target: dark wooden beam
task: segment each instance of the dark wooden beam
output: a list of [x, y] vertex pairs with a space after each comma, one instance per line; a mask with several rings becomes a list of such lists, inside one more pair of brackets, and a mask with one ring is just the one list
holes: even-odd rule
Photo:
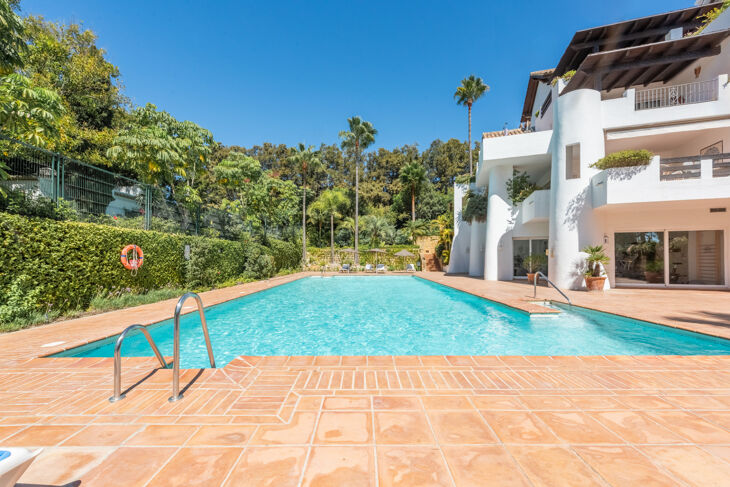
[[617, 45], [624, 42], [640, 40], [656, 36], [663, 36], [673, 29], [682, 27], [683, 29], [697, 27], [701, 24], [695, 20], [686, 22], [681, 22], [665, 25], [661, 27], [628, 34], [621, 34], [616, 37], [612, 37], [585, 42], [573, 44], [570, 47], [576, 50], [587, 49], [591, 49], [595, 46]]
[[720, 54], [721, 50], [720, 46], [715, 46], [693, 51], [688, 51], [677, 54], [648, 59], [641, 59], [625, 62], [613, 63], [607, 66], [588, 68], [582, 68], [587, 72], [591, 74], [600, 72], [603, 74], [614, 71], [620, 71], [645, 67], [655, 66], [660, 64], [663, 65], [682, 61], [693, 60], [701, 58]]
[[656, 76], [659, 72], [664, 70], [664, 65], [659, 65], [652, 67], [640, 72], [642, 74], [636, 78], [632, 84], [635, 85], [643, 84], [645, 85], [651, 80], [656, 78]]

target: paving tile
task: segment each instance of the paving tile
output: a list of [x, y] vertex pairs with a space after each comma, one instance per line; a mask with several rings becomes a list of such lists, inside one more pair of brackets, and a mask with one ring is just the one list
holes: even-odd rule
[[572, 444], [611, 444], [622, 443], [621, 439], [604, 427], [596, 420], [585, 413], [577, 411], [540, 411], [533, 413], [538, 417], [551, 429], [559, 439]]
[[371, 407], [371, 402], [369, 397], [347, 397], [340, 396], [336, 397], [327, 397], [324, 401], [323, 409], [328, 410], [369, 410]]
[[425, 487], [452, 486], [453, 484], [439, 448], [410, 446], [406, 447], [377, 447], [378, 479], [380, 487]]
[[319, 444], [358, 444], [371, 443], [373, 440], [371, 417], [371, 413], [361, 412], [322, 412], [320, 416], [314, 439], [314, 443]]
[[199, 486], [204, 487], [221, 485], [243, 450], [238, 448], [198, 447], [192, 448], [183, 448], [178, 452], [174, 456], [152, 480], [147, 486], [152, 487], [184, 486], [188, 487]]
[[224, 487], [254, 486], [261, 487], [297, 487], [303, 470], [307, 452], [307, 447], [256, 447], [247, 449], [233, 468]]
[[497, 439], [481, 416], [475, 411], [432, 411], [428, 416], [440, 444], [481, 444], [496, 443]]
[[82, 429], [82, 426], [65, 426], [61, 425], [57, 426], [32, 425], [2, 441], [4, 446], [12, 447], [49, 446], [57, 445], [70, 436]]
[[484, 410], [524, 410], [527, 408], [522, 401], [516, 396], [495, 395], [493, 396], [473, 396], [471, 399], [477, 409]]
[[564, 447], [554, 446], [522, 446], [512, 445], [507, 448], [535, 487], [577, 487], [600, 486], [605, 485], [599, 476], [590, 469], [575, 453]]
[[376, 486], [373, 447], [344, 446], [330, 447], [325, 445], [311, 448], [302, 483], [302, 487], [335, 487], [339, 486], [356, 487]]
[[142, 425], [90, 425], [63, 442], [63, 446], [118, 446], [135, 433], [142, 429]]
[[642, 413], [634, 411], [602, 411], [596, 412], [588, 413], [626, 441], [630, 443], [641, 444], [650, 444], [681, 443], [686, 441], [668, 429], [653, 421], [649, 417]]
[[250, 441], [250, 444], [257, 445], [271, 445], [280, 444], [295, 445], [308, 444], [311, 440], [314, 429], [317, 416], [315, 412], [304, 412], [300, 413], [295, 413], [288, 424], [274, 425], [260, 425]]
[[560, 441], [540, 419], [532, 413], [516, 411], [503, 411], [498, 412], [490, 411], [483, 411], [482, 415], [503, 443], [516, 443], [551, 444], [560, 443]]
[[558, 410], [573, 409], [573, 404], [568, 398], [561, 396], [542, 396], [524, 395], [519, 397], [529, 410]]
[[424, 405], [427, 410], [455, 410], [459, 409], [472, 410], [475, 408], [466, 396], [450, 396], [444, 395], [442, 396], [423, 396], [422, 399]]
[[143, 448], [133, 447], [122, 447], [109, 454], [103, 462], [89, 471], [81, 477], [81, 486], [101, 486], [114, 485], [114, 487], [141, 487], [145, 485], [167, 460], [171, 458], [176, 451], [176, 448], [168, 447]]
[[494, 479], [493, 483], [506, 487], [526, 487], [530, 485], [517, 464], [501, 445], [487, 446], [447, 446], [442, 449], [453, 476], [457, 487], [479, 487], [484, 486], [488, 479]]
[[246, 444], [256, 430], [256, 426], [248, 425], [202, 425], [187, 442], [187, 446], [242, 446]]
[[411, 396], [373, 396], [373, 408], [376, 410], [418, 410], [423, 409], [419, 398]]
[[725, 444], [730, 442], [730, 432], [726, 431], [703, 419], [690, 413], [682, 411], [652, 411], [647, 413], [647, 415], [673, 432], [693, 442], [704, 444]]
[[682, 481], [694, 486], [703, 487], [726, 487], [730, 478], [730, 464], [727, 463], [695, 446], [676, 445], [666, 446], [643, 446], [639, 448], [655, 462], [660, 465]]
[[374, 413], [375, 432], [375, 442], [378, 444], [394, 444], [405, 445], [428, 444], [435, 444], [435, 440], [428, 423], [426, 416], [423, 412], [415, 411], [393, 411], [391, 412], [378, 412]]
[[144, 429], [128, 440], [126, 446], [178, 446], [183, 445], [188, 438], [197, 430], [198, 426], [182, 425], [147, 425]]
[[628, 446], [572, 446], [573, 450], [587, 463], [612, 485], [635, 485], [645, 487], [660, 487], [681, 485], [665, 474], [644, 456], [635, 449]]
[[19, 482], [23, 484], [46, 485], [66, 485], [79, 479], [81, 475], [100, 463], [104, 458], [112, 452], [114, 448], [96, 448], [92, 447], [76, 448], [67, 448], [61, 447], [47, 449], [35, 460], [21, 478]]

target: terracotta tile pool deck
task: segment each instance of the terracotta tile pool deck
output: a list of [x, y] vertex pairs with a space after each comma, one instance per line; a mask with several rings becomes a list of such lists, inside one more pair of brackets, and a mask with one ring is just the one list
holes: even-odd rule
[[[550, 357], [514, 356], [240, 357], [220, 369], [182, 370], [181, 384], [186, 387], [184, 400], [169, 404], [171, 370], [157, 369], [153, 358], [123, 358], [123, 388], [132, 387], [125, 400], [111, 404], [112, 358], [40, 358], [47, 354], [119, 332], [126, 325], [170, 318], [175, 300], [132, 309], [81, 318], [0, 336], [0, 446], [45, 447], [44, 452], [21, 479], [22, 484], [62, 486], [79, 480], [82, 486], [298, 486], [453, 486], [728, 485], [730, 474], [730, 356], [630, 356]], [[730, 323], [730, 294], [724, 292], [619, 290], [597, 295], [570, 293], [574, 303], [725, 336]], [[490, 283], [465, 277], [428, 273], [418, 275], [519, 307], [534, 306], [526, 301], [532, 289], [518, 283]], [[202, 294], [207, 306], [301, 277], [297, 275]], [[542, 287], [539, 297], [554, 298]]]

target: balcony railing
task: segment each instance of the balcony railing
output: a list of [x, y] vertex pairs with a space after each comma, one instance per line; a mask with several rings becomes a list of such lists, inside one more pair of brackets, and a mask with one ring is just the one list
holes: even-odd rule
[[640, 90], [635, 91], [635, 110], [642, 110], [708, 102], [718, 100], [719, 86], [718, 78], [704, 81]]
[[724, 154], [720, 154], [697, 156], [688, 156], [676, 158], [668, 158], [660, 160], [660, 181], [670, 181], [688, 179], [700, 179], [702, 176], [702, 160], [712, 160], [712, 177], [714, 178], [730, 176], [730, 152]]

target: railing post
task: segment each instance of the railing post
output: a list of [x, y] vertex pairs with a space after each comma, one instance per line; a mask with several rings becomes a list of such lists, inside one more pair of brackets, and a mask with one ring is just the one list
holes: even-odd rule
[[51, 198], [54, 203], [57, 203], [57, 188], [58, 190], [57, 183], [57, 157], [54, 153], [51, 157], [51, 169], [50, 173], [51, 181]]
[[150, 230], [151, 212], [151, 201], [150, 188], [148, 184], [144, 186], [145, 191], [144, 206], [144, 230]]

